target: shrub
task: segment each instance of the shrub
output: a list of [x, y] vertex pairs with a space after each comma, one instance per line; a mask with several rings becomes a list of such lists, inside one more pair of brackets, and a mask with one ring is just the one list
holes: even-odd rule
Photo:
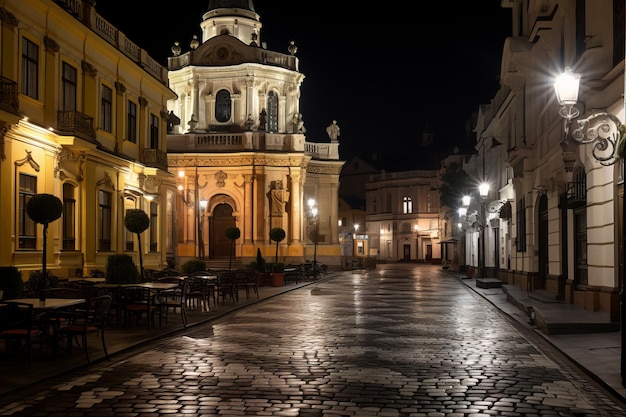
[[129, 283], [139, 283], [139, 271], [132, 257], [126, 254], [113, 254], [108, 257], [105, 275], [106, 281], [108, 283], [122, 284]]
[[198, 259], [194, 259], [188, 261], [181, 265], [181, 268], [182, 272], [188, 275], [193, 273], [196, 272], [206, 271], [206, 263], [203, 261]]
[[57, 277], [49, 271], [46, 271], [45, 287], [42, 286], [43, 273], [41, 269], [36, 271], [31, 271], [28, 279], [25, 285], [25, 288], [28, 293], [36, 297], [39, 296], [42, 288], [52, 288], [59, 287], [60, 285], [58, 277]]
[[24, 290], [24, 283], [22, 277], [22, 273], [16, 267], [12, 266], [6, 266], [4, 267], [0, 267], [0, 288], [4, 290], [4, 299], [21, 298], [23, 294]]

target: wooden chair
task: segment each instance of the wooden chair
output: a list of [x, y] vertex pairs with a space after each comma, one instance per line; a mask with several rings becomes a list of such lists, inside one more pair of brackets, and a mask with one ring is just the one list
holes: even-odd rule
[[75, 310], [72, 315], [67, 324], [61, 325], [57, 331], [61, 339], [66, 339], [68, 352], [71, 352], [74, 339], [80, 338], [81, 342], [83, 346], [87, 362], [90, 363], [87, 335], [94, 333], [100, 333], [102, 346], [106, 359], [109, 360], [109, 356], [107, 351], [105, 337], [105, 327], [107, 326], [112, 302], [112, 296], [107, 294], [98, 296], [91, 299], [87, 304], [86, 308]]
[[6, 301], [4, 306], [0, 309], [0, 340], [4, 340], [7, 354], [13, 351], [18, 351], [22, 344], [26, 348], [28, 368], [31, 368], [32, 358], [32, 345], [34, 340], [38, 338], [41, 347], [42, 338], [44, 333], [41, 327], [37, 325], [39, 317], [34, 317], [34, 312], [33, 305], [27, 303]]

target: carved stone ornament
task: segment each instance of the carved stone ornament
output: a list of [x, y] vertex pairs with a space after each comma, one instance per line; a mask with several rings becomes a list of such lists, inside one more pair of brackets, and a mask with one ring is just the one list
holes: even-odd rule
[[216, 186], [219, 188], [223, 188], [225, 185], [225, 181], [227, 177], [227, 174], [224, 172], [220, 170], [214, 174], [214, 177], [216, 181]]
[[44, 44], [46, 51], [50, 52], [57, 53], [59, 52], [60, 48], [59, 44], [54, 40], [51, 38], [45, 35], [44, 40]]
[[116, 190], [113, 182], [108, 172], [105, 172], [103, 178], [97, 181], [96, 185], [99, 187], [108, 189], [112, 190]]
[[26, 157], [20, 160], [18, 160], [14, 162], [15, 166], [20, 167], [26, 164], [30, 165], [32, 169], [39, 173], [40, 169], [40, 165], [32, 158], [32, 152], [27, 150], [26, 153], [27, 153]]

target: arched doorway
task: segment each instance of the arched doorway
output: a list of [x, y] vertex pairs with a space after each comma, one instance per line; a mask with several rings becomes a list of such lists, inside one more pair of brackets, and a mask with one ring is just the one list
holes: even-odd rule
[[226, 229], [229, 227], [235, 227], [236, 225], [235, 219], [233, 216], [233, 207], [229, 204], [225, 202], [214, 205], [209, 221], [209, 257], [210, 259], [230, 256], [231, 242], [226, 236]]

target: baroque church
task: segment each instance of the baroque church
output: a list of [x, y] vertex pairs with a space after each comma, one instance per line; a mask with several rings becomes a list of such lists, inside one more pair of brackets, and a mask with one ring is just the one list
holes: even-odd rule
[[[332, 265], [339, 265], [338, 200], [339, 177], [344, 161], [339, 160], [338, 127], [334, 121], [328, 128], [328, 138], [317, 142], [307, 142], [306, 131], [300, 111], [301, 87], [305, 77], [299, 70], [296, 44], [292, 41], [285, 49], [287, 53], [271, 51], [262, 46], [262, 24], [251, 0], [211, 0], [201, 22], [201, 41], [194, 37], [186, 52], [177, 42], [172, 48], [173, 57], [168, 58], [169, 85], [177, 97], [167, 102], [169, 117], [167, 140], [167, 161], [170, 173], [176, 176], [178, 190], [173, 227], [178, 263], [194, 258], [213, 260], [231, 256], [232, 244], [224, 232], [230, 227], [238, 227], [241, 235], [234, 245], [235, 256], [245, 264], [256, 259], [258, 251], [269, 261], [278, 254], [278, 262], [297, 263], [313, 259]], [[270, 230], [278, 227], [285, 229], [286, 237], [278, 246], [270, 240]]]

